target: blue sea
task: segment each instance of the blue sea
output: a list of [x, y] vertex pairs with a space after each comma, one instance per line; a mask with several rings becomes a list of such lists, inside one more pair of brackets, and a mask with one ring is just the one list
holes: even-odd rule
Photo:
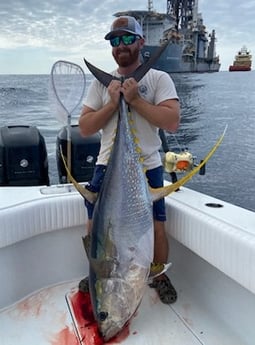
[[[217, 73], [193, 74], [173, 74], [172, 77], [175, 83], [181, 104], [182, 112], [182, 118], [180, 128], [176, 134], [167, 134], [170, 150], [188, 149], [196, 158], [197, 163], [201, 160], [211, 148], [222, 133], [225, 127], [228, 126], [224, 141], [206, 166], [206, 172], [205, 176], [197, 175], [188, 183], [186, 187], [196, 190], [250, 210], [255, 211], [255, 76], [255, 72], [221, 72]], [[49, 99], [49, 75], [0, 75], [0, 127], [11, 125], [25, 125], [36, 126], [44, 137], [46, 142], [48, 152], [50, 184], [59, 183], [58, 178], [56, 160], [56, 140], [58, 133], [63, 126], [57, 119], [52, 109], [52, 105]], [[72, 115], [72, 124], [77, 124], [80, 108], [77, 108], [76, 113]], [[89, 74], [86, 78], [86, 91], [92, 78]]]

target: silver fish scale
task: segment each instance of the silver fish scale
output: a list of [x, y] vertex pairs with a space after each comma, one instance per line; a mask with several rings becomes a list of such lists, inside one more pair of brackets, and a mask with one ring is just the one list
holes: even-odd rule
[[152, 223], [152, 204], [148, 189], [147, 183], [134, 140], [128, 120], [128, 114], [126, 105], [123, 101], [120, 113], [120, 119], [114, 144], [106, 173], [104, 186], [105, 190], [105, 200], [110, 199], [112, 204], [110, 208], [114, 205], [115, 211], [111, 210], [115, 221], [111, 220], [111, 224], [119, 222], [118, 227], [114, 227], [113, 232], [115, 238], [119, 237], [121, 232], [121, 242], [123, 242], [123, 235], [128, 243], [136, 243], [138, 238], [151, 229]]

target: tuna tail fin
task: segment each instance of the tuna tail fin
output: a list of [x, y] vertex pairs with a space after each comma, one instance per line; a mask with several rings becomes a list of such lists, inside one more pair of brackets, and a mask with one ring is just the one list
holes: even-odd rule
[[71, 173], [67, 166], [66, 160], [64, 156], [61, 147], [60, 151], [62, 160], [66, 171], [69, 179], [73, 184], [77, 191], [79, 192], [82, 197], [88, 201], [93, 204], [96, 202], [98, 194], [90, 191], [84, 187], [75, 180], [71, 174]]
[[[127, 78], [133, 77], [138, 83], [143, 77], [150, 69], [155, 62], [160, 56], [169, 44], [168, 40], [161, 45], [149, 59], [146, 63], [141, 64], [133, 73], [128, 75], [124, 78]], [[98, 80], [106, 87], [108, 87], [108, 86], [113, 79], [119, 79], [101, 70], [94, 66], [85, 59], [84, 60], [84, 61], [87, 67], [90, 71], [95, 77]]]
[[199, 172], [199, 171], [207, 162], [212, 156], [215, 152], [222, 142], [226, 132], [227, 128], [227, 126], [226, 126], [223, 132], [213, 147], [206, 156], [201, 163], [192, 170], [192, 171], [176, 182], [167, 186], [159, 188], [153, 188], [149, 187], [149, 190], [151, 195], [152, 201], [155, 201], [163, 198], [175, 191], [180, 187], [189, 181], [195, 174]]

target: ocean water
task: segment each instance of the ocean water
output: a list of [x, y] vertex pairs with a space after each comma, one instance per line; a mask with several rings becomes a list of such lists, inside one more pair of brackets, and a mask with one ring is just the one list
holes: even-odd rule
[[[196, 175], [186, 186], [190, 188], [229, 202], [242, 207], [255, 211], [255, 86], [255, 72], [221, 72], [209, 74], [173, 74], [172, 77], [175, 83], [181, 104], [182, 116], [180, 128], [175, 134], [167, 134], [170, 150], [188, 149], [196, 158], [198, 163], [212, 147], [227, 125], [228, 126], [224, 141], [206, 166], [206, 172], [204, 176]], [[51, 184], [58, 183], [57, 167], [55, 155], [57, 134], [63, 126], [55, 117], [49, 94], [49, 75], [0, 75], [0, 127], [11, 125], [27, 125], [36, 126], [44, 137], [46, 142], [49, 162], [49, 175]], [[80, 108], [72, 115], [72, 124], [77, 124]], [[92, 79], [91, 75], [86, 75], [86, 90]]]

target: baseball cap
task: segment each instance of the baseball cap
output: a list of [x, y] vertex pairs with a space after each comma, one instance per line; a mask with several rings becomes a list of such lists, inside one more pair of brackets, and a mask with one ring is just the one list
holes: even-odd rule
[[136, 35], [140, 36], [141, 38], [143, 37], [143, 33], [142, 28], [135, 18], [130, 16], [120, 16], [112, 23], [111, 27], [110, 32], [106, 34], [104, 38], [109, 41], [117, 32], [123, 31]]

